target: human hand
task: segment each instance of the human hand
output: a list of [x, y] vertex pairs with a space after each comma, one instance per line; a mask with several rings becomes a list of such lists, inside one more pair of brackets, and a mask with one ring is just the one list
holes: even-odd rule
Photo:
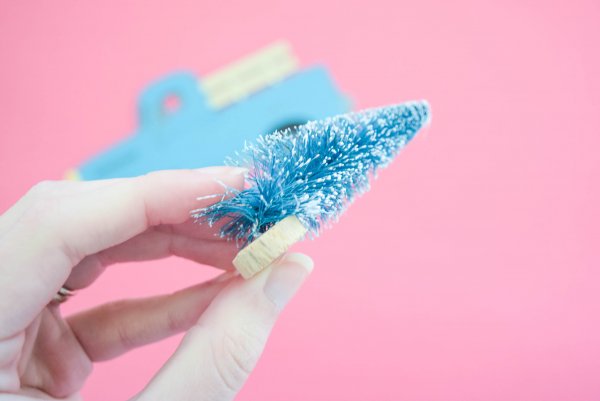
[[[189, 217], [189, 210], [207, 205], [212, 200], [195, 198], [223, 192], [222, 183], [237, 188], [243, 187], [243, 170], [225, 167], [194, 170], [163, 171], [136, 178], [81, 182], [47, 182], [38, 184], [0, 218], [0, 400], [80, 399], [78, 392], [91, 371], [93, 362], [114, 358], [132, 349], [187, 330], [178, 350], [134, 400], [206, 400], [217, 401], [233, 399], [255, 365], [277, 316], [312, 269], [312, 262], [305, 255], [291, 254], [246, 282], [233, 272], [231, 263], [236, 251], [234, 244], [214, 237], [214, 228], [194, 224]], [[87, 287], [112, 263], [160, 258], [174, 255], [229, 270], [215, 279], [171, 294], [136, 300], [126, 300], [100, 306], [64, 319], [60, 312], [60, 304], [51, 301], [62, 285], [75, 291]]]

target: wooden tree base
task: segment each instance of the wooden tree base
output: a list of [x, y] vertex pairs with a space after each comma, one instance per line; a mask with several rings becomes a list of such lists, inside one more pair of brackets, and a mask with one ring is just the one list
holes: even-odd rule
[[307, 232], [307, 228], [294, 216], [289, 216], [276, 224], [263, 234], [239, 252], [234, 259], [233, 263], [236, 268], [246, 280], [264, 269], [284, 254], [289, 248], [293, 244], [303, 239]]

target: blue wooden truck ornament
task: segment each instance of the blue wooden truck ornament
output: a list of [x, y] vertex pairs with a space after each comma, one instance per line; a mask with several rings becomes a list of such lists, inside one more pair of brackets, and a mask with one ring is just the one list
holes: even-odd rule
[[259, 136], [276, 130], [342, 113], [350, 109], [350, 102], [335, 86], [326, 69], [321, 66], [299, 69], [297, 60], [286, 42], [277, 42], [258, 52], [199, 80], [195, 75], [185, 72], [175, 73], [149, 86], [139, 97], [139, 128], [134, 134], [94, 157], [76, 169], [67, 173], [68, 178], [87, 180], [137, 176], [152, 171], [166, 169], [195, 168], [222, 164], [225, 159], [244, 146], [245, 142], [254, 140]]

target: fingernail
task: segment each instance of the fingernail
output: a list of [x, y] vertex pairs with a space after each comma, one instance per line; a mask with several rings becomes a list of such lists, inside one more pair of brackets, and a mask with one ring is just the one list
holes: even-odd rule
[[213, 283], [221, 283], [227, 281], [228, 281], [234, 277], [239, 276], [239, 272], [237, 270], [233, 270], [231, 271], [227, 271], [219, 275], [213, 279], [212, 280]]
[[264, 287], [264, 293], [279, 309], [283, 308], [293, 296], [313, 269], [313, 262], [308, 256], [297, 253], [292, 253], [284, 256], [273, 268]]
[[197, 169], [195, 170], [204, 174], [220, 176], [230, 176], [245, 175], [248, 171], [248, 169], [243, 167], [223, 166], [211, 166], [213, 167], [208, 167]]

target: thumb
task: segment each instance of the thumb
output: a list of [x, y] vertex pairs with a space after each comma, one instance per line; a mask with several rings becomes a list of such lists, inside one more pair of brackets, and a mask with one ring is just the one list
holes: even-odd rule
[[312, 269], [313, 263], [309, 257], [301, 254], [289, 254], [250, 280], [236, 279], [219, 293], [194, 327], [188, 331], [179, 347], [172, 357], [136, 399], [143, 401], [173, 399], [184, 401], [219, 401], [232, 400], [243, 385], [259, 359], [271, 330], [279, 313], [299, 288]]

